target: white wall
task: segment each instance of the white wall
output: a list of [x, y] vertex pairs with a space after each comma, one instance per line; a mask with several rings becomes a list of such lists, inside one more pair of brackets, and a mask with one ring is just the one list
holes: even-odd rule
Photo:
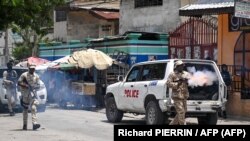
[[56, 13], [54, 10], [54, 35], [53, 35], [54, 37], [52, 38], [57, 39], [61, 41], [66, 42], [67, 40], [67, 21], [64, 21], [56, 22]]
[[[12, 50], [15, 46], [15, 43], [20, 42], [22, 42], [22, 38], [21, 37], [17, 35], [12, 33], [11, 29], [9, 29], [8, 32], [8, 44], [9, 52], [10, 56], [12, 54]], [[5, 37], [5, 32], [3, 32], [1, 37], [0, 38], [0, 63], [1, 67], [3, 65], [5, 65], [4, 56], [3, 56], [4, 54], [5, 42], [4, 35]]]
[[66, 42], [67, 40], [67, 21], [62, 21], [60, 22], [55, 22], [54, 25], [54, 39], [58, 39], [63, 41]]
[[155, 32], [167, 32], [171, 31], [176, 28], [176, 26], [180, 24], [179, 7], [181, 6], [181, 2], [178, 0], [163, 0], [163, 5], [161, 6], [155, 6], [138, 8], [134, 8], [134, 0], [122, 0], [120, 10], [120, 34], [122, 34], [127, 31], [134, 31]]

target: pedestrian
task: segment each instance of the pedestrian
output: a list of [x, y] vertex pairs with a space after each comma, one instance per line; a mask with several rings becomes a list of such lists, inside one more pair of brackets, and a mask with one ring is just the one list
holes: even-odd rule
[[41, 125], [37, 123], [37, 118], [36, 114], [37, 110], [37, 107], [39, 103], [36, 96], [36, 89], [40, 88], [39, 87], [39, 81], [40, 81], [39, 77], [35, 72], [35, 65], [31, 64], [28, 66], [29, 68], [28, 72], [24, 72], [20, 77], [18, 80], [18, 84], [20, 87], [22, 96], [21, 100], [21, 104], [23, 107], [23, 130], [27, 130], [28, 114], [28, 110], [30, 105], [31, 107], [31, 113], [32, 117], [33, 129], [34, 130], [38, 129], [40, 126]]
[[156, 56], [150, 56], [149, 62], [150, 61], [156, 61]]
[[226, 64], [222, 64], [222, 69], [221, 74], [224, 81], [226, 85], [226, 86], [230, 86], [232, 81], [231, 78], [230, 74], [228, 70], [228, 66]]
[[3, 84], [6, 89], [6, 93], [8, 101], [8, 107], [10, 115], [10, 116], [14, 116], [15, 115], [15, 111], [14, 113], [13, 109], [16, 105], [16, 101], [17, 97], [16, 92], [17, 73], [16, 71], [12, 69], [13, 64], [10, 60], [7, 64], [7, 70], [3, 72]]
[[174, 71], [171, 73], [170, 74], [166, 83], [169, 88], [172, 88], [172, 96], [171, 98], [173, 99], [176, 112], [176, 114], [174, 118], [171, 122], [170, 125], [184, 125], [186, 124], [185, 120], [185, 116], [187, 109], [187, 99], [189, 96], [188, 88], [188, 84], [187, 80], [190, 75], [188, 72], [184, 71], [184, 64], [181, 60], [177, 60], [179, 61], [176, 61], [174, 67]]
[[[229, 91], [231, 84], [232, 81], [231, 76], [228, 70], [228, 66], [226, 64], [222, 64], [221, 68], [222, 66], [222, 69], [221, 74], [224, 81]], [[226, 119], [227, 118], [227, 114], [226, 110], [223, 110], [222, 113], [222, 117]], [[228, 98], [228, 95], [227, 96]]]

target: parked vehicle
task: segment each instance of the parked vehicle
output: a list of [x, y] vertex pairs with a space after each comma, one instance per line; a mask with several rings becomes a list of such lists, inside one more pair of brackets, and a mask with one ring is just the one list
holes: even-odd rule
[[[7, 71], [7, 67], [1, 67], [0, 70], [0, 111], [3, 111], [7, 109], [8, 107], [7, 103], [8, 103], [6, 94], [6, 90], [4, 86], [3, 88], [3, 73], [6, 69]], [[37, 91], [38, 100], [40, 104], [39, 103], [38, 110], [40, 112], [44, 112], [46, 108], [47, 92], [47, 90], [43, 82], [40, 79], [39, 84], [40, 82], [40, 87]], [[28, 71], [28, 68], [18, 67], [13, 67], [13, 70], [17, 71], [18, 76], [17, 80], [18, 79], [22, 73]], [[19, 90], [18, 85], [16, 88], [17, 100], [17, 104], [15, 108], [21, 108], [20, 101], [21, 96], [21, 92]]]
[[[172, 90], [166, 86], [167, 79], [170, 73], [173, 72], [175, 59], [168, 59], [170, 60], [149, 61], [136, 64], [132, 67], [125, 78], [119, 77], [120, 82], [108, 86], [106, 92], [105, 98], [106, 110], [106, 115], [109, 122], [121, 122], [124, 113], [146, 114], [146, 124], [161, 124], [170, 117], [174, 117], [175, 111], [173, 101], [171, 98]], [[197, 117], [199, 124], [217, 124], [218, 112], [225, 109], [226, 98], [227, 92], [227, 88], [222, 78], [219, 70], [215, 62], [207, 60], [198, 60], [184, 59], [183, 61], [187, 70], [204, 71], [210, 72], [216, 78], [211, 85], [189, 87], [189, 97], [187, 101], [187, 117]]]

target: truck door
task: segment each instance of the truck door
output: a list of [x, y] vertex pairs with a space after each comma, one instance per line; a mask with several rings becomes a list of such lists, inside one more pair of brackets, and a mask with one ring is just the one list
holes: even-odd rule
[[138, 79], [139, 79], [140, 69], [142, 67], [138, 66], [134, 66], [136, 67], [133, 67], [126, 78], [126, 79], [123, 83], [120, 88], [120, 92], [118, 102], [120, 102], [121, 108], [124, 110], [128, 110], [133, 111], [133, 102], [136, 97], [137, 99], [138, 94], [138, 90], [135, 88], [135, 84]]
[[138, 111], [143, 111], [145, 109], [144, 106], [144, 100], [148, 92], [148, 89], [151, 78], [150, 80], [150, 69], [149, 65], [144, 65], [142, 66], [142, 70], [139, 77], [138, 81], [135, 83], [136, 87], [136, 89], [138, 92], [137, 96], [136, 97], [136, 101], [132, 103], [134, 104], [133, 105], [134, 109], [136, 109]]
[[[227, 87], [224, 82], [222, 77], [218, 77], [219, 83], [219, 96], [220, 94], [219, 99], [220, 97], [219, 101], [220, 99], [222, 103], [222, 110], [226, 109], [225, 108], [225, 104], [227, 100]], [[217, 75], [220, 76], [221, 76], [221, 75]], [[220, 74], [220, 72], [218, 73]]]
[[140, 99], [136, 101], [138, 102], [134, 102], [134, 107], [140, 111], [146, 110], [145, 109], [144, 105], [145, 99], [148, 94], [153, 95], [157, 98], [155, 99], [162, 99], [163, 97], [163, 95], [162, 95], [165, 91], [164, 89], [165, 81], [161, 81], [163, 80], [165, 75], [166, 63], [153, 63], [155, 64], [151, 64], [143, 65], [140, 78], [136, 83], [136, 87], [139, 91], [138, 99]]

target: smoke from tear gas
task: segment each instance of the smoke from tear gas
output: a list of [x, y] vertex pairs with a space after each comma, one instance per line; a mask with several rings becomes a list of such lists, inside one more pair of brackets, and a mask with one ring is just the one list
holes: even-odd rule
[[188, 67], [187, 69], [190, 74], [191, 72], [191, 75], [188, 81], [188, 85], [192, 87], [205, 86], [203, 85], [209, 86], [213, 85], [214, 82], [218, 80], [216, 73], [206, 70], [200, 71], [195, 71], [197, 70], [193, 67]]
[[77, 108], [85, 108], [92, 107], [96, 106], [97, 102], [93, 96], [87, 96], [80, 92], [72, 87], [72, 82], [75, 81], [80, 81], [82, 80], [78, 80], [78, 76], [76, 76], [67, 72], [62, 71], [58, 70], [47, 70], [49, 71], [40, 72], [42, 71], [36, 73], [38, 73], [40, 78], [44, 83], [46, 87], [47, 91], [47, 97], [48, 102], [56, 103], [57, 104], [63, 108], [67, 108], [67, 105], [76, 107]]

